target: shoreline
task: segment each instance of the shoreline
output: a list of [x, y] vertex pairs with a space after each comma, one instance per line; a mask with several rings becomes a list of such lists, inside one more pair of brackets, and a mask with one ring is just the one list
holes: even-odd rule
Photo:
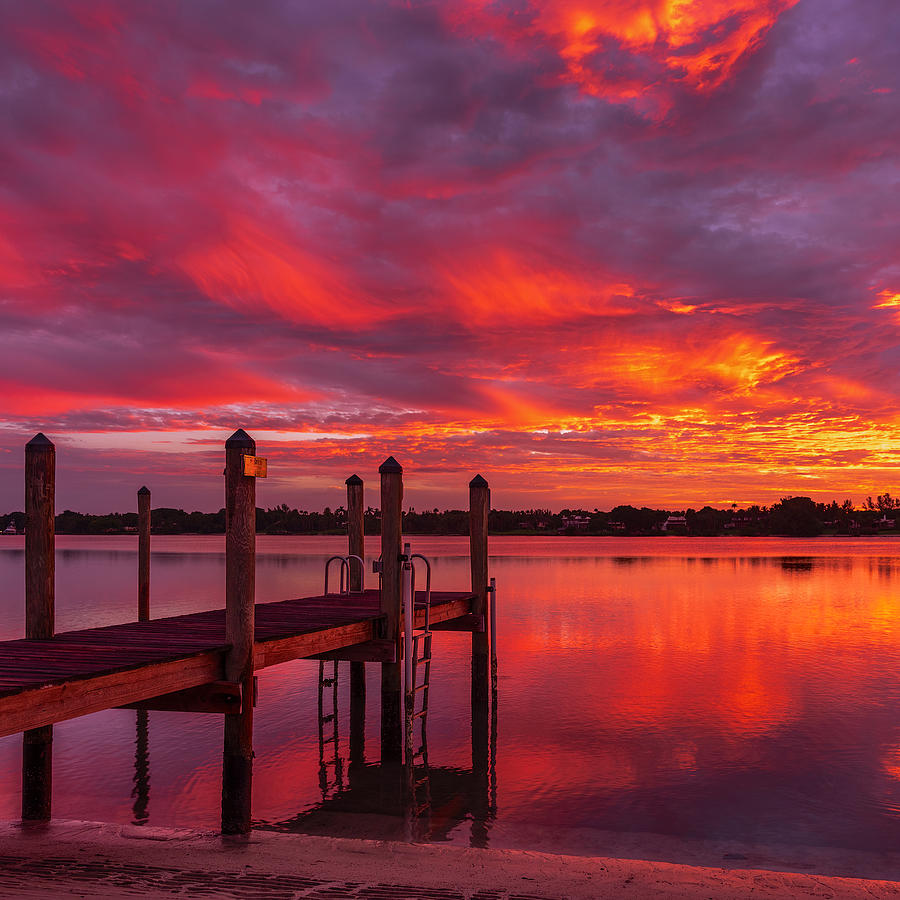
[[[491, 531], [490, 538], [524, 537], [554, 538], [567, 539], [621, 539], [625, 538], [666, 540], [675, 538], [697, 540], [724, 539], [774, 539], [793, 541], [891, 539], [900, 539], [900, 531], [890, 530], [864, 534], [826, 533], [815, 535], [794, 535], [771, 533], [748, 534], [731, 532], [706, 535], [683, 533], [638, 532], [632, 533], [604, 533], [584, 532], [560, 533], [556, 531]], [[346, 538], [346, 531], [319, 531], [315, 532], [257, 532], [257, 538], [274, 537], [331, 537]], [[99, 538], [120, 537], [137, 538], [137, 531], [79, 532], [55, 531], [57, 537]], [[224, 538], [225, 532], [181, 532], [153, 531], [153, 537], [199, 537]], [[425, 532], [405, 531], [403, 536], [418, 538], [467, 538], [469, 534], [462, 532]], [[24, 532], [4, 535], [1, 531], [0, 537], [15, 538], [24, 538]], [[379, 533], [367, 534], [366, 538], [379, 538]]]
[[748, 867], [745, 860], [724, 861], [720, 867], [603, 856], [576, 856], [524, 850], [475, 849], [453, 846], [287, 834], [258, 831], [246, 838], [224, 838], [217, 834], [188, 829], [123, 826], [81, 821], [59, 822], [44, 826], [0, 825], [0, 892], [6, 896], [57, 897], [61, 892], [82, 897], [165, 896], [228, 897], [393, 898], [443, 900], [538, 900], [619, 897], [725, 898], [744, 897], [900, 897], [900, 882], [883, 878], [834, 876], [811, 871], [802, 872]]

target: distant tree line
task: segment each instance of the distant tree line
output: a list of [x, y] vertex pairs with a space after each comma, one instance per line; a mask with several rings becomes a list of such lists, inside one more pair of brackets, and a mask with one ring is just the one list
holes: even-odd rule
[[[512, 510], [490, 510], [489, 526], [492, 533], [544, 535], [560, 534], [623, 535], [684, 534], [702, 536], [727, 535], [767, 535], [812, 536], [823, 534], [872, 534], [894, 531], [900, 518], [900, 500], [885, 492], [857, 507], [849, 500], [820, 504], [807, 497], [786, 497], [771, 506], [717, 509], [709, 506], [698, 509], [669, 510], [621, 505], [609, 511], [577, 509], [564, 509], [557, 513], [544, 509]], [[256, 511], [258, 534], [341, 534], [346, 532], [346, 509], [342, 506], [321, 512], [301, 510], [283, 505]], [[224, 534], [225, 512], [206, 513], [161, 507], [151, 511], [151, 526], [154, 534]], [[137, 512], [89, 515], [66, 510], [55, 517], [58, 534], [117, 534], [137, 532]], [[412, 534], [468, 534], [468, 512], [464, 510], [416, 510], [412, 507], [403, 513], [403, 531]], [[0, 533], [11, 525], [20, 533], [24, 532], [25, 514], [19, 511], [0, 516]], [[380, 512], [370, 506], [363, 515], [366, 534], [380, 533]]]

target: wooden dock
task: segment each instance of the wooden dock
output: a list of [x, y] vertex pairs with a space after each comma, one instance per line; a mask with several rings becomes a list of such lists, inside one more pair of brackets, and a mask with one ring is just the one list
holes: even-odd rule
[[[224, 714], [222, 832], [238, 835], [250, 831], [254, 709], [257, 670], [296, 659], [346, 660], [351, 662], [351, 729], [358, 749], [365, 724], [365, 662], [381, 666], [381, 763], [421, 767], [412, 744], [413, 723], [420, 722], [424, 744], [432, 629], [467, 631], [472, 633], [472, 759], [487, 754], [488, 677], [496, 687], [496, 658], [491, 637], [495, 594], [487, 576], [487, 531], [490, 494], [487, 482], [478, 475], [469, 483], [471, 592], [431, 591], [431, 564], [402, 540], [403, 469], [392, 456], [381, 465], [380, 590], [364, 590], [363, 481], [355, 475], [346, 480], [349, 555], [332, 557], [326, 565], [323, 595], [256, 604], [256, 478], [266, 476], [266, 459], [256, 456], [256, 442], [240, 428], [225, 444], [225, 608], [155, 619], [150, 618], [150, 490], [143, 486], [139, 491], [137, 621], [63, 633], [55, 632], [55, 445], [39, 433], [25, 447], [25, 640], [0, 642], [0, 737], [23, 731], [23, 821], [47, 821], [51, 815], [53, 724], [110, 708], [160, 709]], [[328, 593], [328, 566], [335, 560], [341, 565], [339, 590]], [[415, 591], [415, 560], [427, 566], [427, 591]], [[426, 629], [426, 658], [418, 659], [414, 630]], [[425, 666], [425, 684], [417, 685], [415, 673], [419, 661]]]
[[[111, 708], [136, 704], [176, 692], [225, 682], [224, 663], [229, 646], [225, 639], [225, 609], [61, 633], [49, 639], [0, 642], [0, 737]], [[345, 596], [327, 595], [255, 605], [254, 671], [298, 658], [326, 658], [370, 662], [394, 662], [391, 642], [377, 639], [382, 618], [379, 591], [371, 590]], [[431, 623], [437, 624], [459, 620], [460, 628], [465, 628], [475, 594], [461, 592], [431, 592]], [[214, 694], [207, 695], [205, 710], [202, 694], [193, 699], [194, 711], [240, 712], [241, 692], [235, 684], [234, 691], [216, 703]], [[416, 628], [424, 622], [424, 592], [417, 591]], [[175, 708], [178, 701], [161, 699], [153, 708]], [[238, 701], [229, 709], [228, 698]], [[181, 706], [190, 712], [190, 701]]]

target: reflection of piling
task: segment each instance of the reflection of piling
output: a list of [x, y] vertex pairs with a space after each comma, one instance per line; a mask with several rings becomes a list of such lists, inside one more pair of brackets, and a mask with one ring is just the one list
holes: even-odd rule
[[[349, 566], [349, 588], [352, 593], [363, 590], [364, 575], [363, 564], [351, 557], [357, 556], [364, 561], [364, 484], [362, 479], [355, 474], [346, 479], [347, 498], [348, 540]], [[366, 678], [364, 661], [350, 661], [350, 765], [364, 762], [365, 756]]]
[[230, 646], [225, 661], [225, 680], [241, 683], [242, 692], [241, 712], [225, 714], [222, 803], [222, 829], [224, 834], [241, 834], [250, 832], [251, 815], [253, 696], [254, 607], [255, 593], [255, 479], [244, 474], [244, 455], [255, 455], [255, 441], [240, 428], [226, 443], [225, 490], [226, 532], [226, 641]]
[[382, 572], [381, 595], [381, 611], [385, 618], [385, 631], [382, 637], [395, 642], [395, 663], [382, 663], [381, 704], [381, 756], [383, 762], [400, 761], [402, 754], [402, 704], [400, 622], [401, 614], [401, 548], [402, 536], [401, 525], [403, 488], [402, 481], [402, 466], [391, 456], [379, 468], [381, 479], [381, 558]]
[[138, 709], [136, 713], [136, 728], [134, 778], [132, 793], [133, 803], [133, 824], [138, 825], [144, 824], [148, 821], [149, 791], [149, 756], [148, 711]]
[[[55, 529], [54, 516], [55, 494], [55, 446], [40, 432], [25, 447], [25, 505], [26, 523], [25, 546], [25, 638], [33, 640], [45, 640], [53, 637], [55, 626]], [[47, 821], [51, 818], [53, 726], [49, 725], [23, 732], [22, 794], [22, 820], [27, 821]]]
[[138, 503], [138, 621], [150, 621], [150, 564], [151, 494], [147, 486], [142, 486], [137, 495]]
[[496, 614], [497, 602], [496, 579], [492, 577], [489, 584], [489, 596], [488, 600], [489, 612], [488, 620], [490, 649], [490, 663], [492, 710], [492, 714], [496, 715], [496, 702], [498, 671], [497, 644], [496, 639]]

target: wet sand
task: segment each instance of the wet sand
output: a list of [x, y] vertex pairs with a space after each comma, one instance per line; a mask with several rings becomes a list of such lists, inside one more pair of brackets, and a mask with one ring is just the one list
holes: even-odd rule
[[362, 900], [546, 900], [550, 898], [790, 898], [900, 897], [900, 881], [747, 868], [747, 860], [734, 860], [734, 866], [712, 867], [646, 860], [541, 853], [521, 850], [471, 849], [452, 846], [256, 832], [249, 839], [226, 839], [208, 832], [63, 821], [45, 827], [23, 827], [15, 822], [0, 826], [0, 895], [12, 897], [168, 897], [177, 896], [243, 898], [358, 898]]

